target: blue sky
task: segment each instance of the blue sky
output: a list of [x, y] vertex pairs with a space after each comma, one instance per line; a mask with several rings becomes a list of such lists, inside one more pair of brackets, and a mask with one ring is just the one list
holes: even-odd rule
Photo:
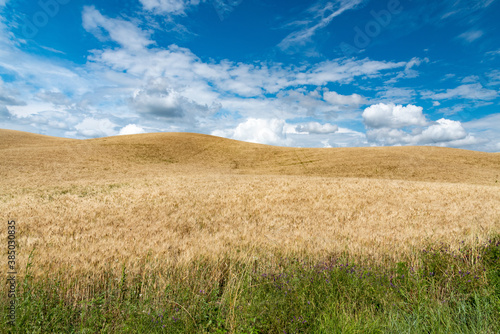
[[434, 145], [500, 153], [500, 0], [389, 0], [279, 1], [245, 0], [124, 0], [93, 1], [73, 0], [0, 0], [0, 127], [63, 137], [86, 138], [149, 132], [195, 132], [272, 145], [304, 147], [333, 147], [407, 145]]

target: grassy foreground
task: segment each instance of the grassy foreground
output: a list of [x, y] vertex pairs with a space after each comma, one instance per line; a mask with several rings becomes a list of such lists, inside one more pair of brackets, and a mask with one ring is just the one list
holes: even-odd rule
[[[83, 140], [57, 138], [0, 129], [0, 211], [5, 219], [16, 219], [16, 250], [17, 292], [16, 326], [8, 326], [8, 283], [0, 284], [0, 333], [389, 333], [500, 333], [499, 269], [500, 197], [500, 154], [431, 147], [404, 147], [309, 149], [265, 146], [203, 135], [179, 133], [148, 134]], [[0, 230], [5, 266], [7, 262], [7, 225]]]
[[[227, 257], [216, 263], [201, 260], [186, 268], [166, 269], [156, 274], [167, 276], [168, 285], [160, 287], [155, 282], [155, 275], [147, 276], [141, 275], [129, 276], [125, 267], [120, 277], [105, 273], [87, 296], [78, 300], [69, 292], [80, 283], [76, 280], [70, 283], [59, 281], [54, 273], [45, 279], [34, 280], [28, 275], [19, 283], [18, 292], [17, 325], [13, 327], [7, 324], [7, 308], [2, 306], [0, 332], [27, 333], [304, 333], [500, 333], [500, 238], [496, 237], [473, 248], [465, 247], [453, 252], [444, 244], [420, 250], [415, 268], [405, 261], [379, 266], [365, 259], [351, 257], [347, 254], [340, 254], [315, 263], [303, 258], [280, 258], [271, 263], [261, 263], [257, 261], [233, 262]], [[7, 305], [5, 298], [1, 305]]]

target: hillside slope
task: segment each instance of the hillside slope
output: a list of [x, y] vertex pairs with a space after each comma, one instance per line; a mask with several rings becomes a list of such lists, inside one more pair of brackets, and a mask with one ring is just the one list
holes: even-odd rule
[[18, 148], [28, 146], [39, 146], [56, 145], [64, 143], [74, 142], [78, 140], [72, 139], [62, 138], [43, 135], [19, 131], [14, 130], [0, 129], [0, 149]]
[[86, 140], [63, 139], [0, 129], [0, 152], [4, 158], [0, 164], [0, 175], [13, 179], [25, 178], [33, 181], [49, 179], [56, 181], [72, 181], [80, 179], [113, 179], [119, 177], [141, 177], [148, 174], [197, 173], [263, 174], [278, 175], [307, 175], [337, 177], [353, 177], [484, 184], [497, 185], [500, 178], [500, 154], [435, 147], [319, 148], [287, 148], [248, 143], [206, 135], [187, 133], [160, 133], [119, 136]]

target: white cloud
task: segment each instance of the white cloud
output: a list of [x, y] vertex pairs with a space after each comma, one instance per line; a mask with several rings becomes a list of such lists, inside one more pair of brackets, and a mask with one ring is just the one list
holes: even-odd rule
[[380, 104], [373, 105], [365, 109], [362, 115], [365, 125], [371, 128], [382, 128], [386, 127], [391, 128], [401, 128], [409, 126], [415, 126], [417, 125], [422, 126], [427, 124], [427, 121], [422, 112], [423, 108], [413, 105], [404, 106], [400, 105], [379, 103]]
[[212, 135], [250, 142], [263, 144], [274, 145], [287, 146], [291, 144], [291, 141], [286, 138], [286, 134], [285, 127], [286, 123], [284, 120], [276, 119], [260, 119], [250, 118], [243, 122], [238, 124], [236, 128], [225, 130], [216, 130], [211, 133]]
[[414, 90], [412, 89], [396, 87], [384, 86], [381, 91], [376, 94], [376, 99], [373, 99], [373, 103], [381, 102], [384, 103], [407, 104], [412, 102], [416, 94]]
[[[439, 109], [439, 113], [441, 113], [447, 116], [456, 114], [463, 111], [464, 109], [472, 107], [466, 104], [454, 104], [453, 106]], [[440, 102], [434, 101], [433, 104], [435, 103], [439, 103]]]
[[475, 75], [472, 75], [465, 77], [460, 81], [463, 83], [475, 83], [479, 81], [479, 76]]
[[61, 110], [60, 106], [55, 106], [51, 103], [42, 102], [36, 101], [29, 101], [29, 103], [24, 104], [12, 105], [8, 105], [7, 108], [11, 114], [19, 118], [23, 118], [38, 114], [42, 112], [49, 111]]
[[477, 0], [473, 1], [467, 0], [444, 0], [439, 2], [441, 4], [445, 4], [447, 12], [442, 15], [440, 20], [451, 17], [467, 17], [467, 22], [477, 21], [480, 16], [478, 14], [484, 13], [483, 9], [491, 5], [495, 0]]
[[489, 84], [492, 85], [500, 85], [500, 71], [498, 70], [491, 70], [487, 75], [490, 80]]
[[422, 112], [423, 108], [412, 105], [404, 107], [400, 105], [388, 104], [381, 103], [365, 109], [363, 116], [364, 121], [367, 128], [366, 136], [369, 141], [378, 145], [432, 145], [458, 147], [462, 147], [470, 145], [477, 144], [478, 140], [465, 129], [461, 122], [442, 118], [434, 122], [429, 122]]
[[149, 39], [149, 33], [140, 29], [131, 22], [123, 20], [104, 17], [94, 6], [85, 6], [82, 15], [83, 25], [84, 29], [93, 34], [101, 40], [111, 39], [125, 48], [136, 51], [141, 50], [154, 43], [154, 42]]
[[383, 128], [378, 128], [376, 129], [369, 129], [366, 133], [367, 139], [371, 142], [375, 143], [378, 145], [406, 145], [411, 144], [411, 135], [404, 131], [399, 129]]
[[468, 134], [460, 122], [446, 119], [440, 119], [428, 127], [420, 130], [422, 132], [408, 132], [400, 129], [388, 128], [369, 129], [367, 132], [367, 138], [371, 141], [383, 145], [427, 145], [450, 146], [462, 146], [475, 143], [476, 141], [474, 137]]
[[[329, 146], [363, 146], [369, 144], [365, 134], [334, 125], [332, 119], [340, 126], [359, 122], [359, 112], [353, 109], [365, 103], [365, 98], [358, 94], [344, 95], [328, 91], [325, 87], [335, 87], [354, 82], [377, 94], [376, 102], [407, 104], [415, 92], [407, 88], [371, 89], [372, 78], [389, 79], [402, 73], [410, 75], [423, 60], [414, 58], [407, 62], [375, 61], [368, 59], [336, 59], [295, 66], [269, 62], [238, 63], [227, 60], [204, 61], [188, 49], [172, 45], [165, 47], [156, 45], [151, 39], [152, 33], [141, 28], [140, 21], [106, 17], [93, 7], [84, 7], [82, 14], [85, 29], [103, 41], [112, 41], [118, 44], [93, 51], [86, 65], [77, 65], [55, 61], [23, 52], [6, 27], [0, 20], [0, 67], [15, 80], [0, 87], [0, 104], [9, 104], [9, 112], [0, 105], [0, 113], [34, 129], [49, 133], [66, 133], [73, 136], [94, 137], [149, 131], [189, 131], [219, 134], [231, 138], [276, 145]], [[428, 124], [421, 108], [411, 105], [405, 107], [393, 105], [389, 113], [367, 112], [365, 122], [375, 139], [378, 131], [380, 140], [370, 142], [388, 144], [387, 138], [395, 144], [429, 143], [439, 145], [470, 145], [477, 134], [470, 132], [464, 139], [460, 126], [447, 120]], [[457, 89], [428, 94], [443, 94], [447, 99], [454, 94], [470, 96], [466, 89]], [[480, 98], [489, 99], [498, 92], [473, 85], [467, 89], [479, 88]], [[160, 13], [162, 6], [176, 4], [158, 0], [150, 2], [152, 13]], [[323, 18], [312, 16], [311, 21], [298, 29], [312, 27], [332, 13], [326, 11]], [[180, 10], [173, 7], [168, 14], [165, 7], [165, 15], [180, 14]], [[184, 1], [184, 12], [195, 3]], [[299, 123], [305, 119], [312, 119], [319, 122]], [[15, 105], [21, 101], [26, 101], [27, 106]], [[381, 137], [385, 131], [389, 133], [385, 140]], [[283, 120], [294, 120], [293, 126]], [[216, 117], [211, 117], [215, 111], [220, 111]]]
[[405, 70], [410, 70], [414, 67], [418, 67], [419, 66], [423, 63], [428, 63], [431, 61], [427, 57], [422, 59], [417, 57], [413, 57], [407, 64], [406, 63]]
[[405, 69], [399, 73], [398, 74], [398, 75], [386, 81], [386, 84], [389, 84], [394, 83], [404, 78], [413, 78], [418, 77], [419, 73], [417, 70], [416, 70], [412, 68], [420, 66], [423, 63], [428, 63], [431, 61], [427, 57], [422, 59], [417, 57], [415, 57], [405, 64]]
[[177, 92], [171, 88], [166, 88], [162, 91], [157, 91], [146, 89], [137, 89], [132, 98], [132, 105], [134, 109], [143, 114], [150, 114], [155, 116], [171, 118], [172, 117], [182, 117], [184, 114], [182, 96]]
[[347, 60], [328, 60], [306, 68], [284, 67], [280, 65], [253, 64], [235, 63], [224, 61], [217, 63], [204, 63], [188, 49], [172, 45], [167, 49], [146, 49], [139, 55], [133, 54], [124, 50], [114, 50], [108, 49], [94, 55], [91, 60], [104, 66], [112, 68], [116, 71], [125, 71], [132, 75], [146, 79], [153, 79], [161, 76], [181, 86], [187, 87], [196, 84], [206, 92], [210, 92], [215, 88], [219, 91], [226, 92], [244, 97], [260, 96], [266, 93], [274, 94], [286, 88], [307, 85], [323, 86], [331, 82], [350, 83], [357, 77], [372, 78], [384, 75], [387, 71], [405, 66], [405, 62], [396, 63], [380, 61], [345, 59]]
[[15, 96], [16, 94], [12, 90], [7, 88], [3, 83], [3, 81], [0, 76], [0, 106], [6, 106], [4, 105], [15, 106], [23, 105], [27, 104], [25, 102], [20, 100]]
[[495, 113], [476, 120], [465, 122], [463, 125], [465, 129], [471, 133], [474, 133], [480, 140], [478, 138], [478, 142], [474, 149], [493, 152], [500, 152], [500, 113]]
[[162, 14], [183, 15], [188, 7], [197, 5], [204, 0], [143, 0], [139, 0], [143, 6], [145, 10], [152, 11], [158, 14]]
[[323, 143], [323, 148], [332, 148], [332, 146], [330, 144], [328, 139], [321, 141], [322, 145]]
[[486, 54], [491, 56], [494, 57], [500, 55], [500, 49], [498, 50], [490, 51], [486, 52]]
[[297, 83], [302, 84], [324, 85], [330, 82], [335, 82], [350, 83], [357, 77], [364, 77], [371, 78], [381, 76], [381, 72], [387, 70], [400, 68], [405, 66], [407, 62], [400, 62], [396, 63], [392, 62], [377, 61], [373, 61], [366, 59], [361, 60], [347, 59], [345, 60], [331, 61], [327, 61], [320, 63], [310, 70], [305, 73], [298, 76]]
[[323, 96], [324, 100], [330, 103], [335, 105], [350, 106], [358, 107], [359, 105], [364, 103], [365, 99], [360, 95], [356, 94], [348, 95], [342, 95], [332, 91], [328, 91], [323, 94]]
[[494, 100], [499, 96], [497, 91], [485, 88], [479, 83], [473, 83], [475, 84], [462, 85], [452, 89], [447, 89], [446, 92], [438, 93], [431, 92], [427, 91], [421, 93], [422, 97], [431, 99], [436, 100], [446, 100], [458, 98], [473, 100]]
[[308, 11], [312, 16], [311, 18], [294, 22], [288, 25], [289, 26], [305, 25], [305, 27], [286, 36], [278, 45], [283, 51], [291, 48], [291, 47], [304, 45], [309, 42], [316, 32], [316, 31], [327, 27], [333, 19], [348, 10], [353, 9], [364, 1], [362, 0], [336, 0], [326, 3], [320, 1], [318, 2], [308, 9]]
[[430, 144], [435, 143], [446, 142], [463, 139], [467, 137], [467, 132], [462, 126], [461, 122], [445, 119], [438, 119], [435, 123], [431, 125], [427, 128], [423, 130], [421, 134], [415, 137], [414, 141], [421, 144]]
[[[393, 62], [347, 59], [325, 61], [311, 66], [291, 67], [275, 64], [258, 63], [254, 64], [234, 63], [227, 60], [205, 63], [189, 50], [172, 45], [165, 49], [147, 47], [152, 43], [149, 39], [150, 33], [141, 30], [130, 22], [103, 17], [94, 7], [86, 7], [84, 14], [87, 28], [101, 38], [102, 32], [108, 32], [111, 38], [122, 45], [123, 49], [106, 49], [96, 52], [89, 59], [92, 63], [121, 77], [140, 78], [144, 84], [161, 76], [172, 83], [172, 89], [178, 92], [182, 90], [182, 96], [200, 105], [210, 106], [214, 103], [220, 103], [223, 107], [232, 102], [228, 100], [233, 96], [243, 99], [250, 97], [264, 98], [264, 94], [276, 94], [283, 90], [306, 85], [322, 86], [331, 82], [350, 83], [357, 77], [373, 78], [385, 75], [388, 71], [406, 66], [406, 62]], [[151, 8], [168, 4], [154, 1], [149, 3]], [[129, 35], [133, 37], [132, 42], [121, 37]], [[272, 104], [272, 98], [264, 99]], [[227, 101], [225, 104], [221, 96]]]
[[244, 0], [211, 0], [211, 2], [221, 21], [225, 19], [235, 8], [241, 4]]
[[335, 125], [329, 123], [323, 124], [321, 124], [317, 122], [308, 122], [310, 123], [305, 123], [297, 125], [295, 128], [296, 132], [300, 133], [317, 134], [328, 134], [337, 132], [339, 128]]
[[113, 123], [108, 119], [97, 119], [90, 117], [91, 118], [86, 118], [78, 124], [75, 127], [79, 135], [90, 138], [102, 137], [116, 135], [117, 133], [114, 129], [118, 126]]
[[135, 90], [131, 99], [130, 98], [132, 108], [142, 115], [165, 118], [191, 118], [195, 116], [202, 116], [208, 112], [216, 111], [219, 107], [215, 102], [210, 107], [199, 104], [183, 95], [183, 92], [173, 88], [169, 81], [161, 78], [158, 78], [150, 81], [141, 88]]
[[360, 146], [367, 146], [366, 134], [345, 128], [340, 128], [336, 125], [327, 123], [323, 124], [316, 122], [311, 122], [299, 124], [292, 124], [280, 119], [263, 119], [250, 118], [245, 121], [240, 123], [233, 128], [212, 131], [212, 135], [257, 143], [272, 145], [302, 147], [337, 147]]
[[0, 0], [0, 7], [1, 7], [5, 6], [8, 1], [9, 0]]
[[469, 43], [471, 43], [480, 38], [483, 34], [483, 32], [479, 30], [470, 30], [459, 35], [458, 37], [468, 42]]
[[138, 126], [135, 124], [130, 124], [124, 127], [119, 131], [119, 135], [129, 135], [145, 133], [146, 132], [143, 128]]

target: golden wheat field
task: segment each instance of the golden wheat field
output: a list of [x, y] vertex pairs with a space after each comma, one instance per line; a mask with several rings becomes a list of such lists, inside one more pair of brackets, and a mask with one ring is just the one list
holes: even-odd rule
[[[143, 269], [146, 262], [152, 271], [161, 266], [177, 266], [202, 258], [215, 261], [222, 256], [269, 259], [290, 254], [318, 257], [345, 251], [382, 261], [397, 259], [429, 243], [447, 242], [456, 248], [463, 241], [471, 246], [500, 231], [500, 154], [431, 147], [351, 148], [311, 149], [274, 147], [247, 143], [199, 134], [173, 133], [149, 134], [82, 140], [65, 139], [0, 129], [0, 211], [5, 219], [17, 219], [18, 262], [23, 266], [34, 249], [35, 275], [58, 272], [70, 275], [86, 275], [111, 268], [118, 270], [124, 265], [131, 271]], [[5, 228], [1, 238], [7, 238]]]

